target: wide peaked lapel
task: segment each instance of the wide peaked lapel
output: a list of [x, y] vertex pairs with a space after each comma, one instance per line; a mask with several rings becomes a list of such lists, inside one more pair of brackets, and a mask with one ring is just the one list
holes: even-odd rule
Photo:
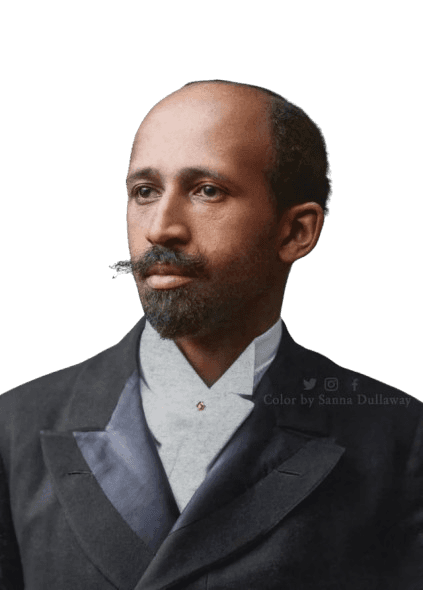
[[[255, 409], [213, 463], [206, 478], [176, 522], [136, 587], [136, 590], [159, 590], [186, 582], [205, 571], [213, 565], [248, 547], [267, 533], [280, 522], [299, 504], [312, 493], [334, 468], [345, 450], [328, 436], [327, 414], [324, 407], [300, 404], [304, 378], [317, 371], [318, 367], [313, 366], [309, 352], [295, 344], [284, 325], [282, 341], [276, 358], [262, 380], [255, 396]], [[290, 396], [291, 404], [285, 407], [280, 403], [281, 395]]]
[[57, 496], [63, 507], [69, 524], [86, 554], [96, 566], [116, 587], [129, 590], [135, 586], [177, 518], [179, 512], [145, 420], [139, 393], [138, 342], [146, 321], [142, 320], [120, 344], [88, 362], [74, 385], [69, 405], [55, 431], [42, 431], [41, 438], [44, 458], [51, 475]]

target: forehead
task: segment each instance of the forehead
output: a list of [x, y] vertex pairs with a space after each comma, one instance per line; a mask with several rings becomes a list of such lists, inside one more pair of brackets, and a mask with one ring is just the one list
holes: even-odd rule
[[271, 154], [271, 133], [269, 100], [258, 91], [249, 88], [210, 83], [196, 85], [182, 89], [167, 97], [152, 109], [142, 123], [136, 135], [131, 158], [131, 166], [140, 164], [145, 165], [170, 165], [170, 159], [175, 164], [185, 165], [204, 163], [199, 161], [205, 159], [218, 161], [224, 159], [230, 164], [238, 163], [239, 165], [265, 167]]

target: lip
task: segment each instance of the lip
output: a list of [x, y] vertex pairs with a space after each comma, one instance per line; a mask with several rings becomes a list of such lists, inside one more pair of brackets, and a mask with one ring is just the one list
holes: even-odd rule
[[190, 277], [181, 275], [169, 274], [151, 274], [146, 278], [146, 282], [149, 287], [156, 289], [170, 289], [178, 287], [186, 284], [194, 280]]
[[167, 276], [185, 276], [182, 269], [177, 266], [172, 265], [168, 264], [156, 264], [147, 270], [146, 277], [154, 275]]
[[146, 276], [146, 282], [149, 287], [156, 289], [170, 289], [178, 287], [188, 283], [192, 281], [192, 277], [183, 274], [183, 270], [177, 266], [166, 264], [157, 264], [148, 269]]

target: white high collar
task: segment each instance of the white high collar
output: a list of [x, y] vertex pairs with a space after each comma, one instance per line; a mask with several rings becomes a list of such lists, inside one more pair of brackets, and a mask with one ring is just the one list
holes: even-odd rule
[[253, 340], [221, 377], [209, 388], [181, 352], [173, 340], [163, 340], [147, 321], [142, 335], [140, 345], [140, 360], [143, 379], [149, 389], [159, 396], [162, 392], [168, 397], [178, 398], [183, 407], [192, 407], [192, 395], [196, 400], [199, 395], [208, 399], [231, 393], [251, 396], [267, 368], [275, 357], [282, 335], [282, 323], [280, 318], [270, 329]]

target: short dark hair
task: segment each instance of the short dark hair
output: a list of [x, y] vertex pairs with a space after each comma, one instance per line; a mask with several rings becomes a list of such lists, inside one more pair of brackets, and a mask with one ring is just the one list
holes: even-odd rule
[[222, 80], [206, 80], [190, 82], [184, 86], [206, 83], [218, 83], [243, 86], [256, 89], [270, 96], [272, 135], [274, 150], [274, 158], [266, 174], [273, 194], [276, 199], [278, 213], [281, 213], [293, 205], [313, 201], [321, 205], [325, 215], [328, 211], [327, 204], [330, 193], [329, 167], [325, 140], [320, 129], [303, 110], [288, 101], [280, 95], [268, 89], [254, 85]]

